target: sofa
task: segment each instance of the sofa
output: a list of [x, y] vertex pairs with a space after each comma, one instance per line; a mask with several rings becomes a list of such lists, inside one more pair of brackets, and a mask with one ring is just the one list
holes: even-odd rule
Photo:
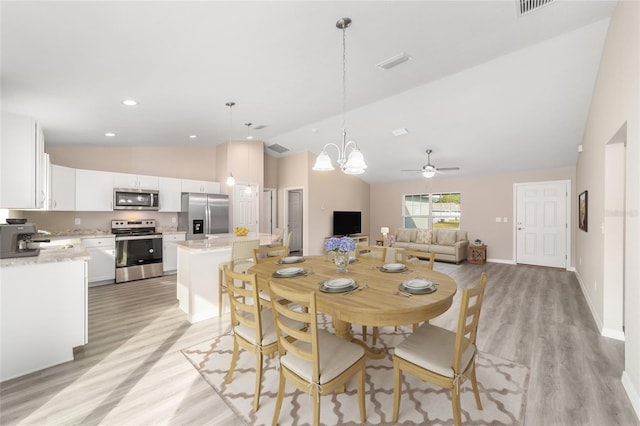
[[437, 229], [429, 230], [423, 229], [397, 228], [394, 235], [395, 239], [391, 247], [434, 253], [435, 260], [459, 263], [467, 258], [467, 250], [469, 243], [466, 231], [449, 229]]

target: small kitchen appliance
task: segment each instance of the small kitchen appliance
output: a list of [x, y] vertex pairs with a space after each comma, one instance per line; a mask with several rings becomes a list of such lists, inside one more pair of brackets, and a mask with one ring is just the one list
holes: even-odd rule
[[12, 258], [30, 256], [39, 256], [39, 248], [29, 248], [29, 244], [32, 240], [33, 235], [37, 233], [37, 229], [36, 225], [28, 223], [23, 224], [0, 224], [0, 258]]
[[160, 276], [163, 274], [162, 253], [162, 234], [156, 231], [156, 220], [151, 218], [146, 220], [112, 220], [111, 230], [115, 236], [116, 248], [116, 283]]

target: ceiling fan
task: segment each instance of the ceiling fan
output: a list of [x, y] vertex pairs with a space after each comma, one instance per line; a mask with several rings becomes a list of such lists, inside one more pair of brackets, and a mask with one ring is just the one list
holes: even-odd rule
[[432, 152], [431, 148], [426, 150], [428, 158], [427, 164], [423, 165], [421, 169], [410, 169], [400, 170], [402, 171], [417, 172], [421, 172], [425, 178], [432, 178], [436, 173], [440, 173], [444, 171], [451, 171], [460, 170], [460, 167], [455, 167], [437, 168], [431, 164], [430, 156]]

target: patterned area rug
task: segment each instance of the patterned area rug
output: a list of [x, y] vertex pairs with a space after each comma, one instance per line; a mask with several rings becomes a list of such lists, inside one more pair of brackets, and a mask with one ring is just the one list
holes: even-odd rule
[[[204, 378], [246, 425], [271, 425], [277, 394], [278, 373], [276, 359], [267, 359], [264, 363], [260, 408], [256, 414], [252, 411], [255, 370], [255, 356], [241, 350], [232, 383], [227, 385], [225, 379], [230, 363], [233, 345], [233, 336], [229, 333], [181, 351]], [[484, 425], [491, 424], [520, 425], [524, 423], [524, 417], [529, 371], [528, 367], [481, 352], [477, 360], [477, 374], [483, 410], [477, 410], [469, 380], [461, 388], [462, 421], [468, 425]], [[411, 327], [401, 327], [396, 331], [391, 327], [380, 328], [380, 338], [376, 346], [386, 349], [388, 356], [380, 360], [367, 360], [366, 377], [366, 412], [368, 425], [391, 424], [393, 401], [393, 369], [391, 356], [393, 347], [401, 342], [411, 331]], [[449, 391], [428, 384], [408, 375], [404, 375], [398, 425], [435, 424], [453, 424]], [[351, 381], [344, 393], [321, 397], [321, 424], [328, 425], [360, 424], [355, 381]], [[312, 402], [310, 396], [287, 384], [285, 397], [279, 419], [280, 425], [306, 425], [312, 422]]]

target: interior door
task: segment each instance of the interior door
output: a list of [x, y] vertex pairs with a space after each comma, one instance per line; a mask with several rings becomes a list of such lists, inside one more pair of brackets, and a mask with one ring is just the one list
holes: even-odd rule
[[303, 243], [303, 196], [301, 188], [294, 190], [289, 190], [287, 194], [288, 199], [287, 214], [287, 232], [291, 232], [291, 238], [289, 242], [289, 248], [291, 252], [302, 251]]
[[276, 216], [275, 210], [276, 202], [276, 194], [274, 189], [263, 189], [263, 199], [261, 219], [261, 226], [260, 228], [261, 232], [268, 233], [272, 234], [275, 224], [273, 221]]
[[568, 233], [567, 214], [567, 204], [568, 190], [566, 182], [542, 182], [538, 183], [516, 184], [516, 263], [553, 267], [566, 268], [567, 264], [567, 237]]
[[234, 222], [234, 227], [245, 227], [251, 232], [257, 232], [258, 224], [257, 217], [258, 219], [258, 186], [256, 185], [236, 184], [234, 188], [233, 210]]

